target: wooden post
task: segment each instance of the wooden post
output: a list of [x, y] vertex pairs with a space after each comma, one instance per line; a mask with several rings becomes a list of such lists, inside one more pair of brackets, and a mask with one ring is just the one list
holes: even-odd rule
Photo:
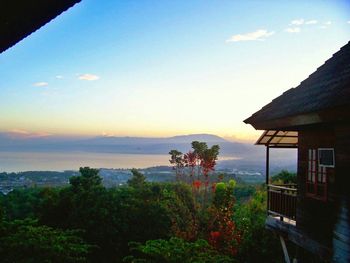
[[285, 260], [286, 263], [290, 263], [290, 260], [287, 249], [285, 242], [282, 236], [281, 235], [279, 236], [283, 251]]
[[269, 198], [269, 185], [268, 187], [269, 183], [269, 147], [270, 146], [266, 145], [266, 176], [265, 174], [266, 178], [266, 183], [267, 199], [267, 215], [269, 215], [270, 206], [269, 201], [270, 201]]
[[268, 145], [266, 145], [266, 185], [270, 184], [269, 183], [269, 149], [270, 149]]

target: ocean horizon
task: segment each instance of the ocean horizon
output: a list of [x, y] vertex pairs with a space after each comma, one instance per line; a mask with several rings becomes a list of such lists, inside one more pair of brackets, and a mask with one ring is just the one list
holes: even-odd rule
[[[135, 154], [113, 153], [87, 152], [0, 152], [0, 172], [13, 172], [36, 171], [54, 171], [77, 170], [81, 167], [88, 166], [94, 168], [124, 169], [137, 168], [145, 168], [157, 166], [170, 166], [169, 160], [170, 156], [167, 154]], [[222, 156], [218, 160], [238, 159], [240, 158]]]

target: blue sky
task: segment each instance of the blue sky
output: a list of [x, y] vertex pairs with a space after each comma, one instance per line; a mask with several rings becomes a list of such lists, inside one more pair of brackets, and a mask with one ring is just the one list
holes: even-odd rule
[[0, 55], [0, 131], [27, 134], [48, 134], [156, 136], [165, 136], [194, 133], [213, 133], [222, 136], [243, 139], [254, 139], [259, 132], [241, 122], [246, 118], [286, 90], [297, 85], [350, 40], [350, 4], [345, 1], [138, 1], [98, 1], [84, 0], [42, 28]]

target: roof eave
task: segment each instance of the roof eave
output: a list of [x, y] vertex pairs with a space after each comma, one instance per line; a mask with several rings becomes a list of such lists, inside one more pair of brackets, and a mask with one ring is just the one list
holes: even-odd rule
[[290, 116], [288, 116], [276, 119], [260, 119], [260, 120], [256, 117], [254, 115], [243, 121], [247, 124], [251, 124], [256, 130], [285, 130], [296, 131], [306, 126], [332, 122], [339, 122], [350, 121], [350, 104], [348, 105], [343, 105], [325, 110]]

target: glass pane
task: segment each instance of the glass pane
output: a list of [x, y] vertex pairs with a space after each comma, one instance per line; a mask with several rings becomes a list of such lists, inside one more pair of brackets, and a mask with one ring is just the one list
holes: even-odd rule
[[286, 135], [291, 136], [298, 136], [298, 132], [294, 131], [290, 131], [286, 133], [288, 134]]
[[281, 138], [277, 137], [273, 137], [273, 138], [270, 142], [270, 143], [275, 144], [280, 142]]
[[268, 142], [268, 141], [271, 137], [270, 136], [266, 136], [264, 137], [258, 142], [264, 144]]
[[298, 141], [297, 138], [291, 137], [283, 137], [285, 138], [281, 138], [281, 143], [295, 144], [299, 142]]

